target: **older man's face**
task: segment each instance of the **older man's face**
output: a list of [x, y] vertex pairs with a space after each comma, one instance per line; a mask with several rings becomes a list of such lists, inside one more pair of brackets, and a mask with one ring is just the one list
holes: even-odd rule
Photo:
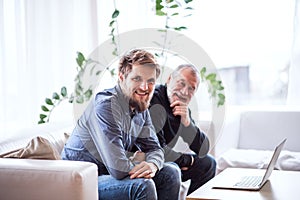
[[152, 98], [154, 90], [156, 78], [156, 69], [153, 67], [137, 65], [133, 65], [132, 67], [132, 71], [128, 73], [128, 75], [125, 79], [125, 76], [121, 74], [120, 77], [121, 84], [123, 85], [123, 90], [124, 94], [128, 97], [130, 106], [134, 109], [135, 109], [139, 112], [146, 110], [149, 107], [151, 98]]
[[182, 68], [179, 72], [174, 74], [169, 78], [167, 82], [168, 95], [171, 105], [174, 101], [178, 100], [184, 103], [188, 104], [193, 96], [197, 89], [199, 84], [199, 80], [196, 76], [191, 73], [191, 69], [187, 68]]

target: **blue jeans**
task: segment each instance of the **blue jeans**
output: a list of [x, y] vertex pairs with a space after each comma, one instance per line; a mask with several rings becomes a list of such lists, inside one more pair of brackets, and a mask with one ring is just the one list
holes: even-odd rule
[[109, 200], [113, 199], [132, 200], [140, 200], [144, 199], [155, 200], [157, 199], [162, 200], [176, 200], [179, 196], [179, 192], [181, 184], [181, 175], [180, 171], [177, 165], [172, 163], [165, 163], [163, 168], [158, 172], [156, 173], [155, 177], [151, 179], [147, 179], [141, 178], [131, 179], [128, 177], [122, 180], [118, 180], [109, 175], [102, 175], [98, 177], [98, 189], [99, 199], [105, 199]]

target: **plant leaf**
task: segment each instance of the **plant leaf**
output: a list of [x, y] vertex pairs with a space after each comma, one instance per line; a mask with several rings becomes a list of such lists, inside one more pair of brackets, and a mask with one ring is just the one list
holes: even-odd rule
[[116, 75], [115, 70], [115, 68], [111, 69], [110, 72], [111, 76], [112, 76]]
[[158, 11], [156, 11], [156, 15], [159, 16], [164, 16], [168, 15], [164, 12], [160, 10]]
[[65, 97], [67, 96], [67, 89], [64, 85], [61, 89], [61, 94], [64, 98]]
[[58, 94], [59, 93], [54, 92], [52, 96], [52, 100], [53, 99], [59, 100], [60, 98]]
[[207, 81], [208, 80], [212, 81], [216, 79], [216, 74], [212, 73], [206, 76]]
[[81, 68], [84, 61], [85, 61], [85, 57], [84, 56], [81, 52], [77, 52], [77, 56], [76, 60], [78, 65], [79, 65]]
[[204, 67], [200, 70], [200, 74], [203, 75], [206, 73], [206, 67]]
[[112, 20], [109, 25], [111, 28], [112, 26], [113, 25], [115, 21], [113, 20]]
[[161, 5], [162, 1], [163, 0], [156, 0], [156, 15], [161, 16], [159, 13], [164, 13], [162, 12], [163, 6]]
[[40, 119], [42, 120], [48, 116], [44, 114], [40, 114]]
[[78, 103], [82, 104], [84, 101], [84, 99], [82, 95], [81, 96], [77, 96], [76, 101]]
[[161, 56], [157, 53], [155, 53], [153, 54], [157, 57], [159, 57]]
[[218, 96], [220, 99], [225, 99], [225, 95], [221, 93], [219, 93]]
[[102, 71], [100, 70], [96, 72], [97, 77]]
[[186, 29], [188, 29], [186, 27], [182, 26], [180, 27], [175, 27], [174, 30], [179, 31]]
[[184, 0], [186, 4], [187, 3], [188, 4], [189, 3], [193, 1], [194, 0]]
[[88, 89], [84, 94], [86, 98], [86, 100], [89, 100], [92, 95], [92, 90], [90, 89]]
[[51, 99], [50, 98], [46, 98], [45, 100], [46, 104], [51, 105], [53, 105], [53, 103]]
[[49, 110], [46, 106], [42, 105], [41, 108], [43, 111], [48, 112]]
[[119, 10], [115, 9], [115, 10], [112, 15], [112, 17], [113, 19], [118, 17], [119, 13], [120, 13]]
[[112, 36], [113, 34], [113, 33], [115, 29], [116, 28], [112, 28], [111, 31]]
[[176, 8], [180, 7], [176, 4], [175, 4], [170, 7], [171, 8]]
[[38, 120], [38, 124], [42, 124], [46, 122], [44, 120], [40, 120], [39, 122]]
[[218, 94], [219, 100], [217, 106], [221, 106], [224, 105], [225, 101], [225, 96], [221, 93]]
[[117, 56], [118, 54], [117, 53], [117, 49], [114, 49], [112, 53], [112, 55]]

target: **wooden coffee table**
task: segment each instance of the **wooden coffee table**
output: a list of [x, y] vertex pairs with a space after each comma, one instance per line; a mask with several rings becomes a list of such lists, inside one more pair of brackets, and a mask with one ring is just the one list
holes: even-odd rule
[[239, 190], [217, 189], [213, 189], [212, 187], [216, 181], [218, 181], [232, 177], [239, 173], [243, 173], [243, 170], [248, 170], [253, 173], [257, 174], [257, 169], [233, 168], [228, 168], [222, 172], [208, 182], [200, 188], [192, 193], [186, 198], [187, 200], [214, 199], [234, 199], [269, 200], [296, 199], [300, 198], [300, 171], [284, 171], [274, 170], [271, 175], [267, 182], [260, 191], [245, 191]]

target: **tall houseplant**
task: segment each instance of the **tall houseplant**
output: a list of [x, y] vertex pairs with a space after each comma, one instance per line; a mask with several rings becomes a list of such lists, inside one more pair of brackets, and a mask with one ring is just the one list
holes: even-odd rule
[[[91, 70], [88, 73], [98, 76], [104, 73], [100, 70], [95, 71], [93, 65], [99, 64], [96, 60], [88, 59], [79, 51], [76, 58], [77, 66], [76, 68], [77, 72], [75, 79], [75, 88], [74, 92], [70, 93], [65, 86], [61, 87], [60, 92], [54, 92], [51, 97], [45, 99], [45, 104], [41, 106], [42, 112], [39, 116], [38, 124], [49, 122], [53, 110], [63, 101], [68, 100], [69, 104], [75, 102], [81, 104], [89, 100], [93, 96], [93, 91], [90, 86], [86, 88], [82, 83], [82, 79], [87, 70]], [[164, 43], [159, 45], [162, 49], [160, 53], [155, 53], [156, 57], [162, 58], [166, 61], [167, 57], [166, 52], [166, 43], [168, 35], [168, 31], [181, 31], [188, 28], [185, 26], [172, 26], [168, 23], [178, 17], [188, 17], [192, 15], [193, 8], [188, 4], [193, 0], [185, 0], [181, 2], [173, 0], [156, 0], [155, 7], [156, 15], [165, 18], [165, 26], [157, 31], [164, 33]], [[217, 99], [217, 106], [222, 106], [225, 102], [225, 97], [223, 93], [224, 89], [222, 85], [222, 81], [217, 80], [217, 75], [214, 73], [207, 73], [205, 66], [200, 69], [201, 81], [207, 81], [208, 91], [212, 98]], [[116, 39], [118, 34], [118, 23], [117, 19], [120, 13], [120, 11], [115, 7], [109, 26], [111, 30], [110, 34], [111, 42], [114, 46], [112, 53], [115, 57], [119, 55], [118, 43]], [[114, 68], [112, 69], [105, 67], [104, 69], [109, 71], [113, 77], [115, 74]], [[190, 11], [189, 13], [182, 16], [180, 10]]]

